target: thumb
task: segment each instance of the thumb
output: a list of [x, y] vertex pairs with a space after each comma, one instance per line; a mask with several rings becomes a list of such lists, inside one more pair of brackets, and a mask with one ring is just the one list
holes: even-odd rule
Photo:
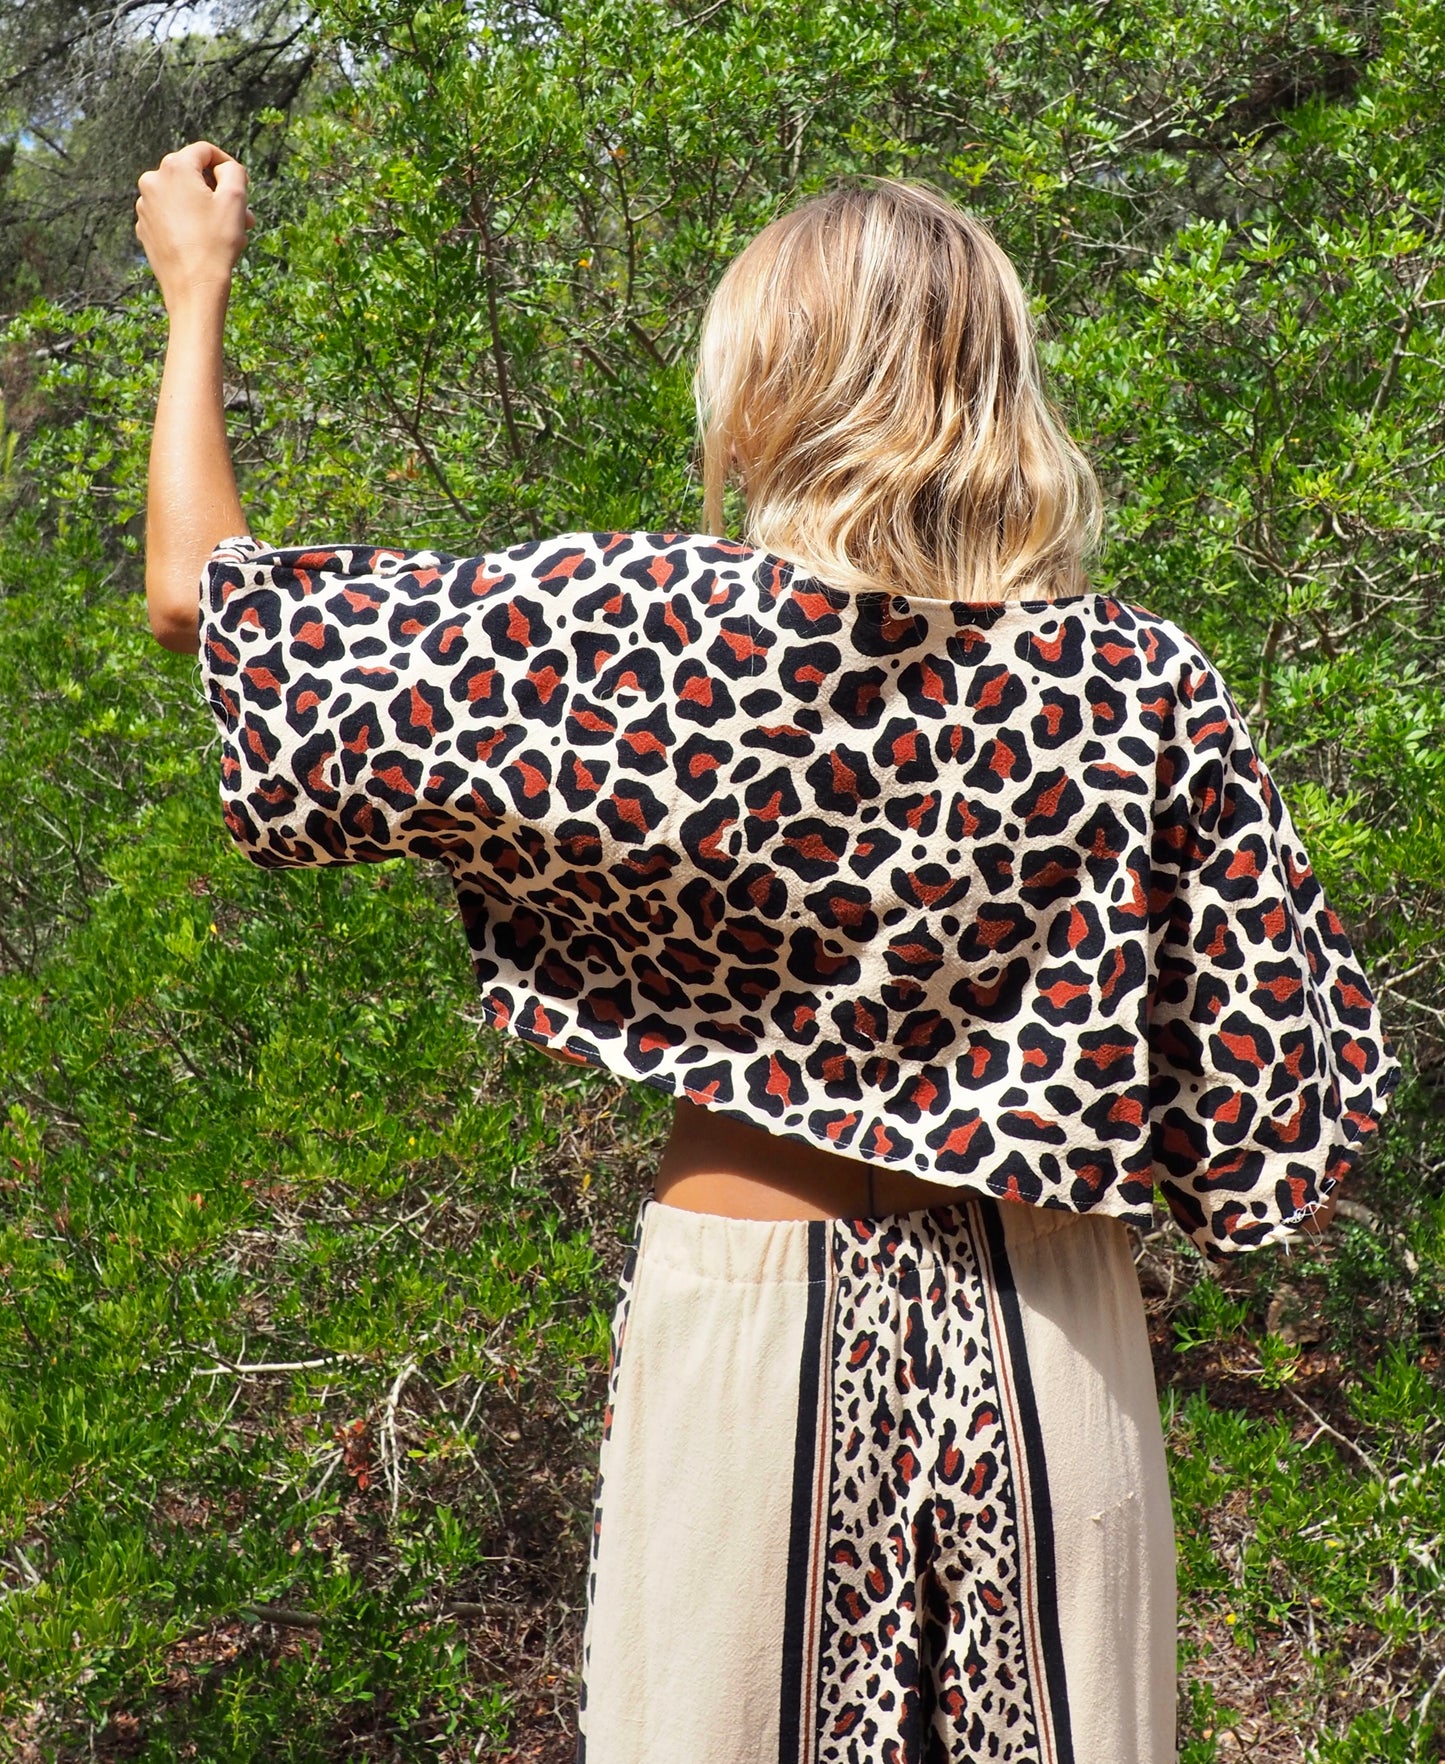
[[213, 173], [216, 192], [244, 199], [248, 182], [247, 175], [243, 166], [232, 158], [214, 164]]

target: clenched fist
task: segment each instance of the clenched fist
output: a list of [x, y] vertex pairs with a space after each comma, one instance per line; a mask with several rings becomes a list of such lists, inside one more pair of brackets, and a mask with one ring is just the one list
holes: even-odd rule
[[166, 156], [158, 168], [140, 177], [136, 232], [158, 281], [169, 313], [195, 295], [224, 295], [255, 218], [247, 204], [247, 173], [237, 160], [209, 142], [199, 141]]

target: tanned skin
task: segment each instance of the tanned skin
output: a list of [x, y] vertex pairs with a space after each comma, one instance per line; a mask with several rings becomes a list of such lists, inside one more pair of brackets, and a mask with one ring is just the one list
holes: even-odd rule
[[146, 591], [151, 630], [162, 647], [191, 654], [198, 648], [198, 581], [205, 561], [219, 541], [248, 531], [237, 491], [224, 419], [222, 365], [224, 325], [233, 272], [254, 219], [247, 205], [247, 174], [235, 159], [209, 142], [194, 142], [140, 177], [136, 232], [159, 283], [171, 325], [151, 447], [146, 540]]

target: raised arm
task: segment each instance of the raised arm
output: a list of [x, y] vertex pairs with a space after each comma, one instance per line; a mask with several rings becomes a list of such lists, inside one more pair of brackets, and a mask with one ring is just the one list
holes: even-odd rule
[[171, 155], [140, 179], [136, 231], [159, 282], [171, 325], [151, 448], [146, 537], [146, 591], [151, 630], [166, 649], [193, 654], [198, 647], [198, 583], [202, 566], [219, 540], [248, 532], [237, 492], [224, 419], [222, 384], [222, 339], [232, 273], [254, 219], [246, 203], [246, 173], [235, 159], [210, 143], [198, 141]]

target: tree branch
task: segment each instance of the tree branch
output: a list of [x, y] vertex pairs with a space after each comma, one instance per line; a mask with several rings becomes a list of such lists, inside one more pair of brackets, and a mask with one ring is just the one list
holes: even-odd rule
[[489, 209], [474, 190], [470, 199], [471, 212], [482, 242], [484, 266], [484, 281], [493, 359], [504, 423], [515, 462], [519, 465], [525, 464], [525, 450], [512, 405], [509, 376], [501, 332], [496, 280], [495, 245], [491, 229]]

